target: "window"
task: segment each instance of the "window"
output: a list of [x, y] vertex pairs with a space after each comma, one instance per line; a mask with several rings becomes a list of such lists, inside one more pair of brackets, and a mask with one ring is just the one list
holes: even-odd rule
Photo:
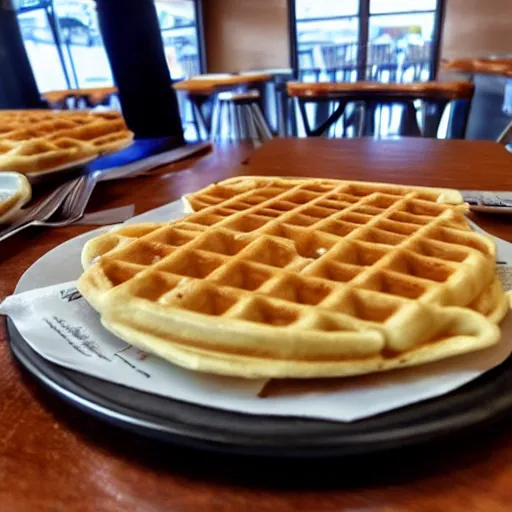
[[[198, 8], [200, 0], [154, 0], [160, 27], [166, 58], [173, 81], [182, 80], [202, 73], [198, 16]], [[196, 140], [196, 133], [191, 105], [182, 94], [178, 94], [178, 99], [185, 137], [189, 141]]]
[[358, 60], [359, 22], [359, 0], [351, 0], [340, 2], [332, 2], [328, 0], [295, 0], [296, 4], [296, 21], [298, 56], [297, 60], [301, 79], [305, 81], [350, 81], [355, 80]]
[[[105, 87], [113, 85], [113, 78], [108, 58], [101, 37], [95, 0], [53, 0], [53, 8], [51, 0], [18, 0], [18, 20], [26, 49], [40, 92], [73, 88]], [[166, 56], [172, 78], [177, 80], [201, 73], [196, 0], [154, 0]]]
[[43, 8], [18, 15], [18, 22], [20, 26], [26, 50], [38, 87], [41, 92], [45, 92], [51, 90], [59, 90], [68, 88], [68, 86], [56, 44], [55, 43], [49, 21]]
[[107, 55], [100, 36], [95, 0], [54, 0], [53, 3], [44, 1], [26, 1], [19, 9], [18, 20], [29, 59], [40, 91], [59, 90], [70, 88], [84, 88], [108, 86], [113, 85], [113, 79]]
[[162, 36], [166, 57], [173, 80], [178, 80], [199, 74], [201, 70], [199, 44], [197, 6], [195, 0], [154, 0]]
[[389, 82], [397, 81], [401, 82], [424, 81], [432, 77], [434, 57], [436, 53], [435, 29], [440, 7], [440, 0], [350, 0], [335, 2], [328, 0], [290, 0], [295, 2], [297, 68], [299, 72], [299, 79], [306, 81], [354, 81], [360, 79]]

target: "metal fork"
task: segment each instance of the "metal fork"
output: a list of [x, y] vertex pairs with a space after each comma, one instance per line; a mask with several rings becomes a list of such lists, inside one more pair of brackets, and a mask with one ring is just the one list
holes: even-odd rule
[[64, 204], [62, 210], [63, 216], [73, 217], [74, 216], [80, 218], [84, 216], [86, 208], [91, 197], [92, 193], [102, 174], [102, 171], [92, 171], [94, 172], [80, 178], [77, 185], [68, 199]]
[[[49, 220], [58, 210], [72, 190], [78, 184], [76, 179], [65, 183], [59, 187], [44, 200], [27, 213], [27, 215], [14, 223], [11, 226], [0, 233], [0, 242], [25, 229], [32, 226], [49, 226], [56, 227], [66, 225], [70, 223], [70, 219], [63, 219], [58, 222], [49, 222]], [[77, 220], [73, 219], [74, 223]]]
[[198, 153], [204, 152], [212, 147], [210, 142], [206, 142], [177, 148], [142, 159], [119, 167], [92, 171], [87, 174], [80, 177], [77, 186], [65, 202], [62, 207], [61, 213], [63, 217], [71, 218], [76, 217], [79, 219], [84, 216], [87, 206], [95, 187], [98, 182], [108, 180], [125, 178], [145, 173], [155, 168], [165, 164], [183, 159]]
[[87, 176], [80, 176], [74, 181], [76, 182], [75, 186], [67, 197], [63, 203], [59, 213], [61, 218], [64, 219], [72, 218], [78, 215], [78, 200], [79, 200], [85, 184]]

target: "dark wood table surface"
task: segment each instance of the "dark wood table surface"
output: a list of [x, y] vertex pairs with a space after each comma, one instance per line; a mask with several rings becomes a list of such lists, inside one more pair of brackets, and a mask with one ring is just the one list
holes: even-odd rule
[[[435, 512], [468, 511], [503, 512], [512, 510], [512, 435], [508, 418], [477, 431], [424, 446], [371, 457], [313, 462], [268, 460], [205, 453], [157, 443], [114, 428], [70, 406], [39, 385], [33, 378], [16, 364], [8, 348], [4, 323], [0, 322], [0, 512], [21, 511], [248, 511], [431, 511]], [[363, 140], [345, 141], [311, 140], [276, 140], [266, 145], [250, 158], [250, 165], [239, 165], [252, 154], [248, 146], [225, 145], [199, 160], [177, 163], [152, 176], [99, 185], [93, 196], [91, 210], [135, 203], [138, 214], [213, 182], [239, 174], [272, 174], [331, 177], [451, 187], [512, 190], [512, 156], [502, 147], [489, 143], [408, 139], [385, 142]], [[62, 229], [31, 231], [21, 234], [0, 247], [0, 299], [11, 293], [25, 269], [51, 248], [91, 228], [76, 226]], [[512, 241], [512, 219], [481, 217], [477, 220], [490, 231]]]

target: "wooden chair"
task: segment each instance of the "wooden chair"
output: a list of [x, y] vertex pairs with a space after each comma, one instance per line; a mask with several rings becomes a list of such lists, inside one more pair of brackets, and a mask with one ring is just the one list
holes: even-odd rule
[[[436, 137], [441, 118], [448, 104], [452, 102], [458, 103], [458, 108], [454, 109], [457, 115], [450, 120], [449, 138], [464, 138], [465, 129], [474, 87], [470, 82], [433, 82], [404, 84], [367, 82], [345, 83], [314, 83], [288, 82], [288, 95], [296, 99], [302, 118], [307, 136], [322, 136], [328, 133], [331, 127], [343, 116], [347, 104], [357, 102], [363, 107], [358, 119], [357, 136], [376, 136], [375, 119], [375, 111], [383, 105], [402, 105], [402, 111], [399, 134], [430, 137]], [[315, 128], [311, 127], [308, 121], [306, 109], [306, 103], [332, 103], [334, 107], [326, 120]], [[421, 100], [423, 120], [421, 127], [417, 120], [417, 109], [415, 104], [416, 100]]]
[[366, 76], [367, 80], [380, 82], [383, 81], [384, 72], [388, 72], [389, 74], [388, 82], [396, 82], [398, 63], [398, 58], [395, 47], [392, 43], [381, 44], [369, 43], [367, 49], [367, 71]]
[[210, 137], [212, 118], [212, 104], [215, 100], [218, 94], [222, 92], [245, 92], [252, 88], [260, 89], [266, 82], [272, 79], [272, 75], [268, 73], [252, 73], [247, 75], [231, 74], [222, 74], [200, 75], [172, 84], [175, 89], [184, 93], [191, 104], [197, 136], [199, 140]]
[[413, 82], [417, 82], [422, 81], [422, 76], [425, 71], [430, 71], [432, 51], [432, 45], [430, 42], [426, 42], [422, 45], [409, 45], [407, 48], [403, 65], [404, 74], [408, 69], [413, 68]]
[[326, 74], [327, 74], [329, 81], [351, 81], [355, 71], [357, 71], [357, 44], [351, 43], [346, 44], [326, 45], [321, 47], [322, 52], [322, 56], [324, 60]]
[[298, 54], [299, 80], [307, 80], [310, 76], [313, 82], [317, 82], [319, 80], [321, 69], [317, 66], [315, 66], [314, 49], [312, 48], [298, 48]]
[[118, 95], [118, 89], [115, 87], [103, 87], [101, 88], [94, 88], [72, 89], [56, 91], [50, 91], [43, 94], [44, 99], [48, 102], [49, 106], [54, 109], [65, 110], [72, 108], [92, 108], [101, 105], [108, 105], [112, 97]]

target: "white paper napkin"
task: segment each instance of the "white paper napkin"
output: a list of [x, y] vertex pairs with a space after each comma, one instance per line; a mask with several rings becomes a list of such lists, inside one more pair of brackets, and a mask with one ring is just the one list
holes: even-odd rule
[[266, 381], [236, 379], [236, 385], [232, 385], [234, 379], [213, 376], [187, 371], [174, 366], [157, 357], [151, 356], [133, 347], [111, 334], [102, 327], [98, 315], [81, 296], [72, 282], [38, 289], [9, 297], [0, 305], [0, 311], [9, 314], [22, 334], [34, 350], [47, 359], [58, 364], [98, 377], [146, 391], [196, 402], [201, 398], [207, 405], [211, 399], [216, 400], [211, 395], [228, 393], [236, 397], [250, 397], [258, 394]]
[[131, 204], [126, 206], [103, 210], [84, 215], [84, 217], [76, 224], [81, 225], [94, 225], [99, 226], [117, 224], [124, 222], [133, 217], [135, 210], [135, 205]]
[[[46, 255], [25, 273], [18, 288], [19, 294], [7, 298], [0, 306], [0, 313], [9, 315], [22, 335], [34, 350], [52, 362], [107, 380], [145, 391], [206, 406], [247, 413], [320, 418], [341, 421], [353, 421], [447, 393], [469, 382], [504, 361], [512, 352], [512, 315], [508, 315], [502, 325], [503, 338], [498, 345], [485, 350], [422, 366], [363, 377], [341, 380], [335, 391], [317, 391], [305, 392], [292, 396], [272, 396], [264, 399], [257, 396], [266, 382], [259, 380], [233, 379], [201, 374], [185, 370], [133, 348], [109, 333], [102, 327], [98, 316], [74, 288], [74, 281], [80, 274], [80, 252], [85, 240], [97, 234], [98, 230], [67, 242]], [[169, 220], [183, 215], [182, 202], [175, 202], [131, 220], [129, 222]], [[512, 281], [512, 244], [499, 240], [497, 245], [499, 269], [504, 281]], [[69, 280], [62, 285], [59, 280]]]

